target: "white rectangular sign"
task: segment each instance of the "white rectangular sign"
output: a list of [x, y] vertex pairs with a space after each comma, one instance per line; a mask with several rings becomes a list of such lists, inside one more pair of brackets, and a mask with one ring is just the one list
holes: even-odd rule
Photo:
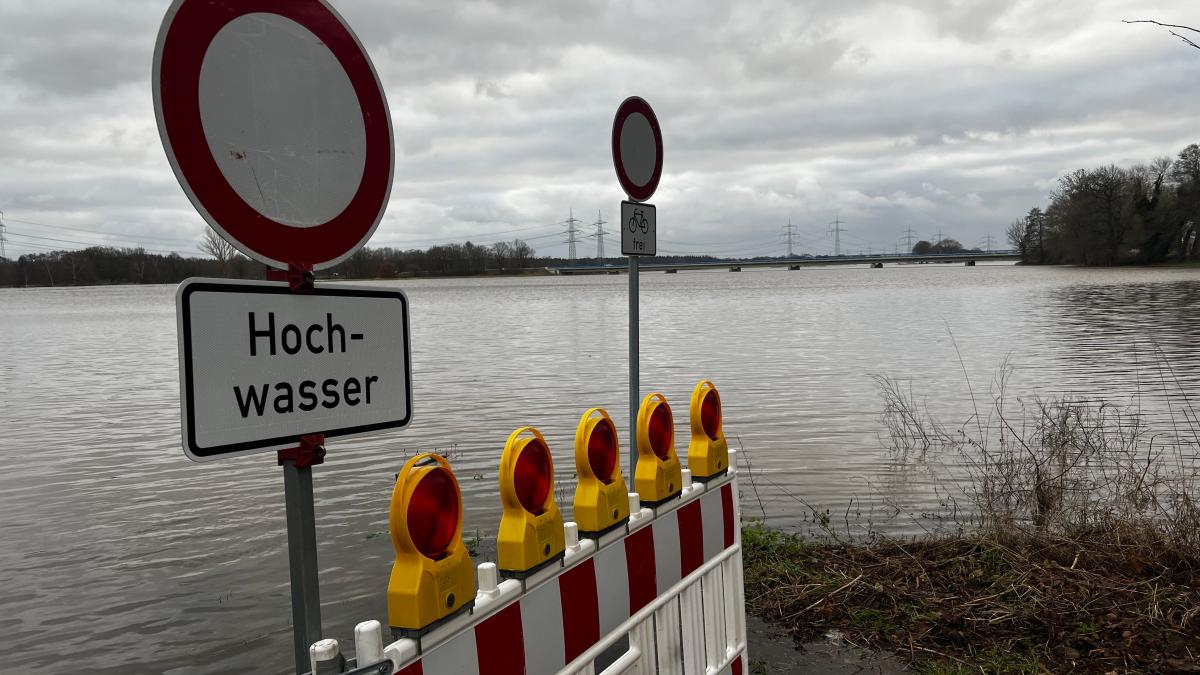
[[627, 201], [621, 201], [621, 212], [622, 254], [629, 256], [656, 256], [656, 209], [654, 205]]
[[295, 446], [300, 436], [314, 434], [337, 437], [405, 427], [411, 419], [411, 375], [407, 297], [398, 290], [336, 285], [319, 286], [310, 294], [291, 293], [287, 283], [272, 282], [188, 279], [177, 289], [177, 304], [183, 444], [188, 457], [198, 461]]

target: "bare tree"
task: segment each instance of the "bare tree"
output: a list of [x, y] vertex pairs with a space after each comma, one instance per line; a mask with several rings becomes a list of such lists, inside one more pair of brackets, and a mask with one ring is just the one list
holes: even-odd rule
[[222, 274], [227, 275], [229, 262], [236, 256], [236, 249], [227, 241], [212, 229], [207, 229], [199, 245], [199, 250], [212, 256], [219, 262]]
[[500, 271], [504, 271], [507, 265], [512, 262], [514, 252], [511, 244], [507, 242], [501, 241], [491, 246], [492, 254], [496, 261]]
[[1007, 239], [1011, 247], [1019, 252], [1022, 262], [1028, 262], [1028, 250], [1025, 223], [1022, 219], [1017, 219], [1010, 224], [1006, 231]]
[[[1195, 33], [1200, 35], [1200, 29], [1193, 28], [1188, 26], [1164, 23], [1154, 20], [1123, 20], [1123, 22], [1128, 24], [1141, 23], [1148, 23], [1171, 29], [1178, 29]], [[1168, 32], [1192, 47], [1200, 49], [1200, 45], [1191, 39], [1173, 30], [1169, 30]]]
[[535, 250], [521, 239], [515, 239], [512, 244], [512, 254], [515, 266], [519, 268], [526, 267], [535, 254]]

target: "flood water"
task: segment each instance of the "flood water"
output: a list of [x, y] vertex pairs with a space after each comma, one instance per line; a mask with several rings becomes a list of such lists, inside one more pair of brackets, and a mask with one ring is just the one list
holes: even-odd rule
[[[186, 459], [180, 447], [174, 286], [0, 290], [0, 622], [0, 663], [16, 672], [148, 672], [289, 671], [292, 655], [282, 475], [271, 453], [200, 465]], [[1168, 427], [1189, 404], [1200, 409], [1200, 269], [1124, 270], [925, 265], [901, 267], [642, 274], [642, 381], [644, 391], [662, 391], [674, 405], [679, 448], [686, 449], [687, 398], [698, 379], [711, 378], [721, 390], [726, 433], [760, 478], [751, 494], [743, 484], [743, 515], [766, 515], [771, 525], [804, 529], [808, 512], [799, 500], [836, 514], [897, 498], [918, 514], [937, 498], [919, 482], [888, 480], [897, 467], [881, 449], [880, 396], [872, 374], [902, 378], [929, 409], [949, 421], [963, 420], [986, 391], [1006, 355], [1015, 368], [1008, 394], [1030, 398], [1065, 393], [1140, 405], [1150, 423]], [[386, 622], [384, 596], [392, 554], [386, 527], [393, 475], [412, 452], [435, 449], [450, 453], [464, 490], [464, 531], [492, 537], [498, 525], [497, 460], [509, 432], [532, 423], [546, 433], [568, 496], [561, 504], [569, 517], [573, 430], [585, 408], [606, 406], [627, 443], [627, 279], [623, 276], [404, 281], [411, 302], [414, 420], [407, 431], [333, 442], [315, 480], [324, 623], [328, 635], [349, 640], [354, 623], [372, 617]], [[881, 526], [903, 535], [912, 522], [898, 517]]]

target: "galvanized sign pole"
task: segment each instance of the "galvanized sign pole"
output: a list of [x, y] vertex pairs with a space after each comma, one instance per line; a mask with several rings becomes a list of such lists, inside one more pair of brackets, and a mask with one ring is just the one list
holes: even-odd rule
[[632, 488], [638, 455], [637, 442], [637, 417], [640, 403], [639, 368], [639, 261], [638, 256], [628, 256], [629, 341], [629, 446], [630, 450], [629, 467], [630, 487]]
[[282, 460], [284, 476], [286, 515], [288, 539], [292, 616], [296, 672], [301, 673], [309, 671], [308, 645], [322, 638], [321, 619], [312, 472], [311, 466], [299, 466], [295, 459]]
[[634, 481], [638, 457], [637, 418], [640, 405], [639, 286], [639, 257], [656, 255], [656, 223], [655, 206], [645, 203], [653, 194], [661, 177], [663, 161], [663, 148], [661, 131], [655, 113], [644, 99], [634, 96], [622, 102], [615, 115], [611, 138], [614, 166], [619, 182], [631, 201], [622, 202], [620, 225], [622, 236], [622, 254], [628, 256], [629, 298], [629, 408], [630, 486]]

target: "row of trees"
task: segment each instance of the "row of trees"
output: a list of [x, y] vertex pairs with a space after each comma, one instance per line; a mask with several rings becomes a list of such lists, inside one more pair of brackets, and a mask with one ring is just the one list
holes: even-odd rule
[[348, 259], [330, 269], [330, 273], [349, 278], [395, 278], [403, 276], [466, 276], [493, 273], [504, 274], [519, 273], [534, 264], [535, 250], [524, 241], [517, 239], [511, 242], [499, 242], [489, 246], [470, 243], [438, 245], [425, 250], [403, 250], [387, 247], [361, 249]]
[[[157, 284], [178, 283], [189, 277], [198, 276], [262, 279], [264, 266], [245, 257], [210, 229], [198, 247], [212, 258], [184, 257], [177, 254], [151, 253], [139, 248], [92, 247], [80, 250], [25, 254], [13, 260], [0, 258], [0, 287], [117, 284]], [[323, 274], [351, 278], [395, 278], [403, 276], [461, 276], [492, 273], [518, 273], [534, 264], [535, 250], [520, 239], [484, 247], [470, 243], [435, 246], [427, 250], [402, 250], [390, 248], [364, 248]]]
[[1200, 221], [1200, 146], [1193, 144], [1183, 149], [1176, 158], [1160, 157], [1147, 164], [1125, 169], [1114, 165], [1087, 170], [1079, 169], [1061, 178], [1045, 209], [1035, 208], [1009, 226], [1007, 233], [1010, 242], [1026, 263], [1095, 265], [1150, 264], [1195, 258], [1200, 251], [1197, 241], [1197, 225]]
[[175, 254], [166, 255], [147, 252], [143, 249], [92, 247], [87, 249], [26, 254], [14, 260], [0, 258], [0, 286], [51, 286], [117, 284], [154, 284], [177, 283], [191, 276], [212, 276], [261, 277], [260, 268], [244, 258], [223, 265], [216, 260], [201, 258], [185, 258]]
[[962, 252], [965, 250], [961, 243], [948, 237], [936, 242], [932, 242], [923, 240], [917, 242], [913, 245], [912, 252], [915, 255], [923, 255], [948, 253], [949, 254]]

